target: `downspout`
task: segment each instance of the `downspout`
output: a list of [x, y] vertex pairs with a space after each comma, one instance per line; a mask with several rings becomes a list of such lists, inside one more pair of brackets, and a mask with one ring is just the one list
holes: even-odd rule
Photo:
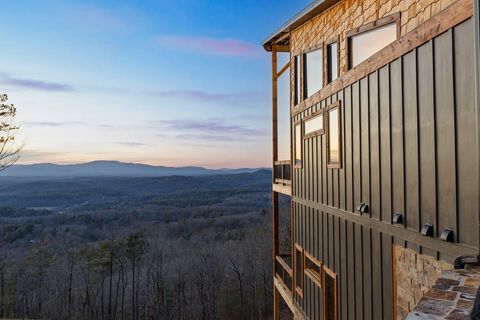
[[478, 181], [477, 188], [477, 192], [479, 192], [477, 199], [478, 203], [478, 224], [479, 222], [478, 229], [479, 241], [478, 245], [479, 255], [480, 257], [480, 0], [472, 0], [473, 2], [474, 36], [474, 60], [475, 66], [474, 70], [475, 74], [475, 110], [476, 114], [477, 154], [477, 177]]

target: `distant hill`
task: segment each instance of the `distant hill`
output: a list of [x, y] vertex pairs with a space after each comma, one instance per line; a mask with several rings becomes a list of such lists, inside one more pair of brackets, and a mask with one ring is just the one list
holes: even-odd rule
[[62, 165], [47, 163], [28, 165], [15, 165], [8, 169], [0, 173], [0, 177], [97, 177], [153, 177], [178, 176], [200, 176], [226, 174], [235, 174], [256, 172], [262, 168], [218, 169], [208, 169], [200, 167], [174, 167], [156, 166], [134, 163], [126, 163], [115, 161], [95, 161], [81, 164]]

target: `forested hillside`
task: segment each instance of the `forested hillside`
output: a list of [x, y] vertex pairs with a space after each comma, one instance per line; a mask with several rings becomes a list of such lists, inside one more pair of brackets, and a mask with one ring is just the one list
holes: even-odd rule
[[272, 297], [270, 210], [271, 171], [262, 170], [254, 173], [200, 177], [122, 178], [67, 178], [61, 179], [3, 178], [0, 182], [0, 318], [75, 319], [270, 319], [272, 310]]

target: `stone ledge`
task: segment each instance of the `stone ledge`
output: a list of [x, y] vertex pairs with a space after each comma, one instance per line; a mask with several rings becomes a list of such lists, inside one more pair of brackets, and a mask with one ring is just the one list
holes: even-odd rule
[[480, 267], [467, 267], [467, 269], [455, 270], [449, 270], [442, 272], [432, 287], [418, 303], [406, 319], [411, 320], [425, 319], [434, 320], [444, 319], [449, 320], [463, 320], [471, 319], [480, 320]]

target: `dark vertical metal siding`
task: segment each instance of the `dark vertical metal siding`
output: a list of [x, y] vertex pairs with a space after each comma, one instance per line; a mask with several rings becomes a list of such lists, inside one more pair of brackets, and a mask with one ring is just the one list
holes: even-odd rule
[[[471, 69], [474, 64], [473, 27], [470, 19], [322, 101], [308, 110], [292, 118], [293, 123], [337, 100], [341, 101], [342, 144], [343, 156], [341, 169], [328, 169], [326, 163], [326, 134], [303, 140], [303, 167], [294, 169], [293, 199], [306, 200], [331, 206], [356, 214], [355, 209], [362, 200], [370, 205], [369, 218], [391, 224], [394, 212], [404, 214], [404, 227], [418, 233], [426, 222], [434, 224], [436, 238], [446, 228], [452, 228], [458, 243], [476, 248], [479, 244], [478, 183], [476, 137], [474, 76]], [[394, 291], [393, 280], [392, 243], [401, 244], [421, 252], [449, 260], [453, 259], [434, 248], [426, 248], [357, 223], [296, 202], [294, 206], [295, 241], [337, 274], [339, 319], [393, 319]], [[296, 297], [296, 302], [311, 319], [323, 319], [322, 291], [305, 275], [304, 298]]]

